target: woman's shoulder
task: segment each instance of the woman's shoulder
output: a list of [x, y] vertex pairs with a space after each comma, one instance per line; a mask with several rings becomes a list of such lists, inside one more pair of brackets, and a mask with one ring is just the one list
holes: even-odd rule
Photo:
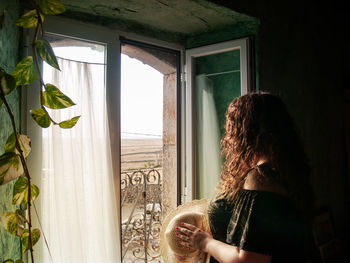
[[267, 164], [263, 164], [252, 168], [247, 174], [243, 186], [243, 190], [247, 190], [265, 192], [275, 193], [280, 195], [287, 196], [287, 190], [280, 181], [280, 177], [278, 171]]
[[217, 194], [210, 202], [208, 208], [208, 212], [210, 213], [214, 213], [218, 211], [223, 212], [232, 212], [233, 207], [232, 206], [232, 202], [229, 201], [224, 195], [220, 194]]

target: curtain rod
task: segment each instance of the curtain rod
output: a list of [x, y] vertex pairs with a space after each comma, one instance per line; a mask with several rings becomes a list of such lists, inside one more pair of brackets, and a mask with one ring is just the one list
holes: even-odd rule
[[205, 74], [205, 76], [208, 76], [206, 77], [211, 76], [219, 75], [223, 74], [227, 74], [236, 72], [240, 72], [240, 70], [230, 70], [232, 71], [227, 71], [215, 73]]
[[81, 63], [89, 64], [102, 65], [106, 65], [105, 63], [101, 63], [87, 62], [75, 60], [65, 58], [57, 56], [55, 57], [63, 60], [65, 60], [74, 62]]

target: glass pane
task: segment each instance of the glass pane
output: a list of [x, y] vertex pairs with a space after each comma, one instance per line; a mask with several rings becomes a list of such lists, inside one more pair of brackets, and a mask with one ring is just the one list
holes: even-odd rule
[[177, 203], [177, 152], [176, 148], [177, 124], [176, 96], [177, 84], [177, 54], [169, 53], [155, 48], [125, 44], [122, 47], [121, 80], [121, 168], [122, 252], [123, 262], [146, 262], [160, 262], [159, 234], [162, 220], [169, 210], [176, 208]]
[[98, 44], [54, 35], [47, 36], [57, 56], [61, 71], [54, 69], [46, 64], [43, 65], [43, 71], [44, 81], [54, 85], [58, 88], [73, 101], [76, 105], [63, 109], [47, 109], [52, 119], [59, 123], [77, 116], [81, 116], [76, 125], [71, 129], [62, 129], [57, 125], [52, 125], [48, 128], [42, 130], [42, 151], [41, 196], [40, 211], [42, 226], [51, 252], [46, 248], [46, 243], [41, 240], [42, 254], [39, 262], [109, 262], [118, 260], [118, 253], [116, 249], [118, 245], [116, 204], [114, 192], [109, 140], [109, 135], [106, 100], [104, 56], [105, 58], [105, 45]]
[[89, 63], [99, 63], [103, 64], [105, 61], [105, 45], [97, 43], [79, 40], [77, 39], [64, 37], [57, 35], [47, 33], [45, 39], [49, 41], [54, 50], [56, 57], [73, 60]]
[[220, 142], [222, 136], [224, 132], [225, 115], [228, 104], [236, 97], [240, 96], [241, 91], [240, 72], [240, 50], [235, 50], [199, 57], [195, 59], [195, 77], [194, 81], [195, 93], [195, 134], [196, 142], [195, 163], [196, 179], [195, 198], [212, 198], [215, 191], [215, 187], [218, 183], [222, 164]]

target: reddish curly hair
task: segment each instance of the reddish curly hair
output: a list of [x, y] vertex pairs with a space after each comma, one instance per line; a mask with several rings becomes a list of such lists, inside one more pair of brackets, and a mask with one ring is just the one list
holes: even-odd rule
[[225, 160], [221, 174], [221, 181], [220, 185], [221, 191], [229, 200], [232, 200], [237, 191], [243, 187], [245, 175], [255, 165], [259, 158], [266, 158], [271, 166], [278, 171], [280, 178], [280, 182], [286, 189], [290, 197], [296, 202], [300, 208], [304, 205], [306, 196], [311, 194], [310, 188], [308, 183], [309, 169], [307, 158], [300, 139], [296, 131], [294, 123], [285, 105], [279, 97], [266, 92], [254, 92], [240, 97], [231, 102], [228, 108], [226, 115], [225, 133], [221, 142], [222, 148], [222, 154]]

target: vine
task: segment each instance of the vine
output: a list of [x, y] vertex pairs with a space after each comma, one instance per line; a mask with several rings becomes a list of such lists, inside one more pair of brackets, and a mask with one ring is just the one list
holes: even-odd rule
[[[17, 180], [13, 186], [12, 204], [26, 208], [26, 213], [19, 208], [14, 212], [7, 212], [1, 217], [2, 224], [7, 231], [13, 235], [19, 236], [22, 247], [22, 254], [30, 252], [31, 263], [34, 263], [34, 246], [39, 239], [41, 234], [38, 228], [33, 229], [31, 208], [32, 204], [39, 194], [39, 188], [31, 182], [32, 178], [26, 162], [26, 158], [29, 154], [31, 150], [30, 138], [26, 135], [19, 133], [13, 112], [8, 102], [6, 97], [14, 91], [17, 86], [27, 86], [39, 80], [39, 92], [40, 108], [30, 110], [30, 114], [34, 120], [41, 128], [48, 128], [51, 124], [60, 126], [62, 128], [71, 128], [78, 122], [80, 115], [71, 119], [59, 122], [55, 121], [50, 115], [46, 108], [55, 109], [62, 109], [75, 105], [73, 101], [52, 84], [44, 82], [40, 68], [41, 61], [44, 61], [56, 69], [60, 70], [55, 54], [49, 42], [45, 40], [43, 26], [45, 15], [56, 15], [65, 12], [65, 6], [58, 0], [29, 0], [33, 9], [23, 15], [16, 21], [16, 25], [23, 28], [34, 28], [34, 34], [31, 44], [33, 56], [28, 56], [22, 59], [16, 66], [13, 72], [10, 74], [0, 67], [0, 108], [4, 105], [11, 121], [13, 132], [8, 138], [4, 147], [4, 152], [0, 157], [0, 186], [4, 185], [13, 180]], [[1, 13], [0, 22], [0, 31], [3, 27], [5, 22], [6, 9]], [[23, 259], [7, 259], [2, 263], [23, 263]]]

